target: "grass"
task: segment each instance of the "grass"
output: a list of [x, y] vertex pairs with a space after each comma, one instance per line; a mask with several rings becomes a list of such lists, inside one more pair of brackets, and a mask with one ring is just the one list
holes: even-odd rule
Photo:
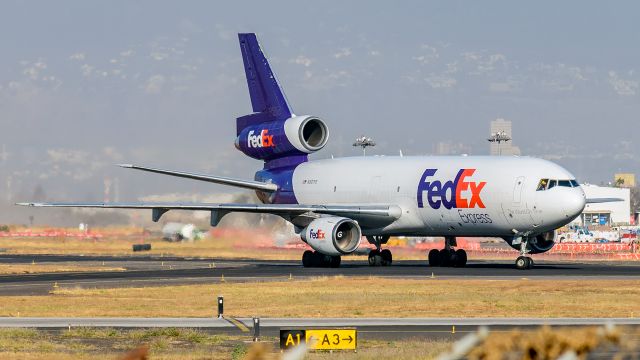
[[85, 328], [72, 328], [71, 330], [51, 331], [42, 331], [31, 329], [0, 329], [0, 358], [43, 359], [71, 359], [116, 358], [128, 352], [141, 346], [148, 346], [149, 355], [154, 359], [229, 359], [234, 348], [243, 340], [237, 336], [225, 335], [213, 335], [199, 330], [170, 328], [163, 329], [129, 330]]
[[[28, 329], [0, 329], [0, 358], [43, 359], [73, 359], [118, 358], [133, 349], [148, 346], [149, 358], [158, 359], [247, 359], [256, 354], [264, 355], [263, 359], [277, 359], [279, 354], [277, 348], [278, 338], [264, 338], [262, 343], [248, 344], [245, 338], [233, 335], [214, 335], [200, 330], [172, 328], [164, 329], [130, 330], [83, 328], [69, 330], [47, 331]], [[416, 339], [405, 339], [398, 341], [360, 340], [358, 352], [335, 352], [331, 354], [327, 352], [309, 353], [306, 359], [369, 359], [374, 357], [378, 359], [429, 359], [449, 349], [450, 343], [446, 341], [435, 341]]]
[[[123, 237], [109, 236], [99, 239], [63, 238], [0, 238], [0, 249], [4, 249], [6, 253], [15, 254], [60, 254], [65, 255], [69, 254], [100, 255], [139, 255], [199, 257], [222, 258], [232, 258], [232, 259], [253, 257], [258, 252], [261, 259], [299, 260], [303, 251], [296, 249], [290, 250], [265, 247], [256, 252], [256, 248], [250, 249], [246, 247], [253, 242], [242, 237], [209, 238], [192, 242], [169, 242], [158, 238], [129, 236]], [[152, 250], [133, 254], [132, 249], [132, 244], [147, 243], [152, 244]]]
[[[278, 339], [265, 337], [258, 343], [250, 343], [247, 336], [225, 335], [215, 335], [199, 330], [178, 328], [135, 330], [81, 328], [69, 330], [0, 329], [0, 358], [41, 359], [71, 359], [120, 358], [133, 350], [139, 353], [146, 353], [150, 359], [280, 359]], [[633, 358], [638, 353], [640, 333], [638, 329], [621, 327], [609, 328], [584, 327], [558, 328], [541, 327], [530, 331], [508, 330], [490, 331], [484, 341], [480, 341], [473, 349], [469, 349], [465, 358], [474, 359], [535, 358], [557, 358], [568, 351], [573, 351], [581, 358], [585, 358], [591, 351], [598, 351], [602, 354], [613, 355], [613, 350], [618, 358]], [[310, 352], [304, 358], [310, 360], [411, 359], [432, 359], [451, 350], [451, 340], [436, 340], [417, 338], [402, 338], [391, 340], [379, 340], [359, 339], [358, 351]]]
[[0, 274], [4, 275], [9, 274], [23, 274], [42, 273], [65, 272], [101, 271], [124, 271], [127, 269], [120, 267], [90, 266], [83, 265], [63, 264], [42, 264], [37, 263], [33, 264], [0, 264]]
[[217, 295], [225, 295], [225, 314], [238, 317], [250, 317], [256, 315], [264, 317], [535, 317], [635, 317], [640, 315], [640, 280], [634, 280], [495, 280], [407, 279], [323, 277], [310, 280], [288, 280], [280, 282], [236, 283], [229, 282], [211, 285], [192, 285], [165, 287], [103, 289], [58, 289], [45, 296], [0, 296], [0, 316], [9, 316], [110, 317], [208, 317], [215, 313]]
[[[157, 237], [141, 234], [141, 229], [94, 229], [104, 234], [104, 238], [48, 237], [7, 237], [0, 238], [0, 249], [11, 254], [55, 254], [114, 255], [175, 256], [236, 259], [241, 258], [257, 258], [267, 260], [301, 260], [303, 248], [277, 248], [272, 245], [276, 242], [269, 231], [264, 229], [257, 229], [253, 231], [240, 231], [236, 230], [222, 231], [204, 239], [191, 242], [169, 242]], [[426, 255], [421, 251], [398, 247], [393, 249], [395, 260], [426, 260]], [[132, 244], [147, 243], [152, 244], [152, 250], [139, 253], [132, 253]], [[345, 261], [357, 260], [366, 261], [366, 256], [344, 256]], [[297, 237], [284, 242], [292, 242], [298, 245], [304, 245]]]

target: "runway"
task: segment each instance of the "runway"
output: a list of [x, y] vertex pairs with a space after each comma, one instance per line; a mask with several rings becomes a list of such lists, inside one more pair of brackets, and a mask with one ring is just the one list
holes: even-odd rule
[[223, 275], [226, 282], [278, 281], [291, 277], [298, 279], [322, 276], [371, 276], [392, 278], [479, 279], [516, 279], [525, 278], [533, 280], [558, 279], [640, 279], [640, 265], [629, 263], [538, 262], [532, 270], [515, 270], [512, 262], [503, 260], [487, 261], [470, 261], [465, 268], [451, 268], [429, 267], [425, 261], [397, 261], [390, 267], [371, 267], [364, 261], [343, 261], [341, 268], [303, 268], [298, 261], [271, 261], [247, 259], [222, 259], [140, 256], [17, 255], [0, 254], [0, 264], [25, 264], [34, 262], [40, 264], [65, 263], [86, 266], [102, 266], [127, 269], [123, 271], [98, 271], [5, 275], [0, 275], [0, 295], [38, 295], [47, 294], [55, 282], [60, 287], [80, 287], [103, 288], [210, 283], [220, 282]]

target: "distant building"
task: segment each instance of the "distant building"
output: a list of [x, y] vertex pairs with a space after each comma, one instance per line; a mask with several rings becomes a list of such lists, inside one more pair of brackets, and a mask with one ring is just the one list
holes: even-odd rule
[[[490, 155], [522, 155], [519, 147], [514, 145], [513, 140], [503, 142], [490, 142]], [[513, 139], [512, 126], [512, 121], [499, 118], [490, 122], [490, 135], [498, 133], [503, 133], [509, 137], [509, 138]]]
[[615, 225], [629, 225], [631, 221], [630, 188], [607, 187], [588, 184], [581, 184], [587, 199], [608, 198], [622, 199], [622, 201], [597, 203], [587, 204], [583, 212], [574, 222], [586, 226], [606, 225], [610, 226]]
[[454, 155], [467, 154], [470, 152], [470, 148], [461, 143], [456, 143], [449, 141], [440, 141], [434, 145], [434, 153], [437, 155]]
[[614, 175], [614, 182], [613, 184], [618, 187], [631, 188], [635, 187], [636, 185], [635, 178], [635, 174], [631, 173], [617, 173], [615, 174]]

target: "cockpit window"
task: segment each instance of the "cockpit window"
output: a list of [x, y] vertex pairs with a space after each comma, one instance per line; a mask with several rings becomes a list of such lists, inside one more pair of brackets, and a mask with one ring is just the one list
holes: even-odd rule
[[548, 183], [548, 179], [541, 179], [538, 185], [537, 190], [538, 191], [542, 191], [546, 189]]
[[572, 186], [569, 180], [559, 180], [558, 183], [559, 186], [564, 187], [572, 187]]
[[575, 179], [569, 180], [546, 179], [541, 179], [538, 185], [537, 191], [542, 191], [551, 189], [557, 186], [562, 187], [568, 187], [570, 188], [575, 187], [579, 187], [578, 183]]

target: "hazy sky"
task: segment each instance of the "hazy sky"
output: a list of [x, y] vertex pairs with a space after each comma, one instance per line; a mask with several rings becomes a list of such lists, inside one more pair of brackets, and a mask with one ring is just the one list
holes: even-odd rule
[[250, 178], [262, 163], [245, 157], [233, 147], [236, 117], [251, 111], [236, 33], [256, 31], [296, 113], [318, 115], [327, 121], [332, 134], [328, 147], [313, 157], [359, 155], [351, 145], [354, 138], [364, 133], [380, 143], [371, 154], [430, 154], [437, 142], [461, 143], [470, 154], [488, 154], [489, 122], [499, 116], [513, 121], [514, 141], [525, 154], [552, 159], [571, 169], [583, 182], [611, 181], [614, 170], [640, 173], [638, 134], [640, 115], [640, 2], [539, 1], [530, 3], [507, 1], [378, 2], [368, 1], [215, 2], [209, 1], [2, 1], [0, 12], [0, 179], [5, 194], [9, 180], [14, 200], [25, 200], [39, 183], [52, 200], [101, 200], [104, 178], [118, 179], [122, 201], [149, 194], [236, 191], [228, 188], [118, 169], [111, 164], [124, 162]]

